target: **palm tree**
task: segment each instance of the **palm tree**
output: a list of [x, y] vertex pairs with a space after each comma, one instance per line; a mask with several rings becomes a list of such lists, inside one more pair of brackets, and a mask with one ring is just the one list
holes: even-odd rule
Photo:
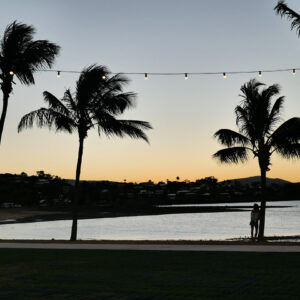
[[33, 75], [36, 71], [47, 67], [51, 68], [52, 65], [56, 56], [59, 52], [60, 47], [46, 40], [33, 40], [33, 36], [35, 32], [35, 28], [15, 21], [7, 26], [4, 32], [4, 34], [0, 42], [0, 83], [3, 94], [3, 101], [2, 112], [0, 120], [0, 145], [7, 111], [9, 96], [13, 89], [12, 87], [14, 74], [18, 78], [21, 83], [27, 85], [34, 84], [35, 82]]
[[48, 104], [48, 108], [42, 108], [31, 112], [23, 116], [18, 126], [19, 133], [23, 129], [33, 127], [34, 123], [39, 127], [48, 127], [57, 131], [65, 131], [69, 133], [77, 132], [79, 140], [79, 145], [77, 165], [76, 170], [75, 193], [73, 200], [73, 219], [71, 235], [71, 240], [76, 240], [77, 236], [77, 221], [79, 186], [83, 151], [84, 141], [87, 137], [89, 130], [96, 128], [99, 135], [114, 136], [124, 137], [126, 135], [132, 138], [142, 139], [149, 142], [143, 130], [152, 128], [148, 122], [132, 120], [122, 120], [115, 118], [134, 105], [135, 94], [131, 92], [123, 92], [124, 85], [128, 83], [128, 79], [124, 76], [120, 74], [110, 76], [107, 68], [103, 66], [91, 65], [83, 70], [76, 84], [76, 90], [74, 94], [67, 88], [61, 101], [52, 94], [46, 91], [43, 94], [45, 102]]
[[288, 20], [292, 21], [291, 24], [291, 30], [295, 29], [298, 36], [300, 36], [300, 15], [296, 12], [288, 7], [288, 5], [283, 0], [279, 0], [277, 4], [274, 9], [276, 13], [282, 17], [286, 16]]
[[264, 234], [266, 200], [265, 196], [266, 188], [266, 172], [269, 171], [271, 155], [275, 152], [283, 157], [288, 159], [300, 157], [300, 118], [295, 117], [288, 120], [275, 129], [275, 127], [281, 119], [280, 116], [284, 101], [284, 97], [282, 96], [276, 99], [272, 106], [272, 98], [278, 95], [280, 91], [280, 87], [276, 84], [260, 89], [264, 84], [252, 79], [241, 87], [242, 97], [242, 103], [235, 108], [236, 124], [238, 127], [238, 132], [228, 129], [220, 129], [214, 135], [223, 146], [224, 144], [227, 148], [220, 150], [212, 156], [223, 163], [243, 163], [247, 161], [251, 153], [258, 158], [261, 176], [261, 216], [259, 232], [259, 238], [263, 240]]

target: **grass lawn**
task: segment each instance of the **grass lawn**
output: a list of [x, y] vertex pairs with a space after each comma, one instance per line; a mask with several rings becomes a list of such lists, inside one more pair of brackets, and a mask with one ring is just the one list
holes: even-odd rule
[[0, 249], [0, 299], [113, 299], [204, 299], [209, 298], [252, 299], [300, 299], [300, 253], [266, 253], [190, 252], [121, 251], [85, 250], [54, 250], [20, 249]]

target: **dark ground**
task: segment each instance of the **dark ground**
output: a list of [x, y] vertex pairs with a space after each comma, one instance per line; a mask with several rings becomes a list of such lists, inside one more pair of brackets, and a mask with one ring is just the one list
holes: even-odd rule
[[0, 249], [0, 299], [147, 299], [295, 299], [299, 299], [300, 291], [300, 253], [249, 253], [197, 252], [122, 251], [73, 250]]

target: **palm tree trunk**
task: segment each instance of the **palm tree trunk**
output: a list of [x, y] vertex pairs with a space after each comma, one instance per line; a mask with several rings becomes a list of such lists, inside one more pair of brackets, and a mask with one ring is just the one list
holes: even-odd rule
[[261, 168], [261, 209], [260, 216], [259, 233], [258, 237], [260, 241], [261, 240], [264, 238], [265, 220], [266, 202], [266, 192], [266, 170], [263, 168]]
[[76, 171], [76, 177], [74, 195], [72, 203], [72, 227], [70, 240], [72, 241], [76, 241], [77, 237], [77, 231], [78, 215], [79, 189], [80, 177], [82, 160], [83, 150], [83, 145], [84, 139], [85, 138], [79, 137], [79, 144], [78, 157]]
[[3, 92], [3, 104], [1, 116], [0, 121], [0, 145], [1, 143], [2, 135], [5, 121], [7, 110], [8, 105], [9, 93]]

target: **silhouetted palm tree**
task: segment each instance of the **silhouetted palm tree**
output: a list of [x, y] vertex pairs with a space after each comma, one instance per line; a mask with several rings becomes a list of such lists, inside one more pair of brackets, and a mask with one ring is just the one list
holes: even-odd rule
[[278, 2], [274, 9], [276, 13], [280, 15], [282, 17], [286, 16], [288, 20], [292, 21], [291, 24], [291, 30], [295, 29], [298, 36], [300, 36], [300, 15], [296, 12], [288, 7], [288, 5], [284, 2], [286, 1], [278, 1]]
[[265, 213], [266, 201], [265, 197], [266, 185], [266, 173], [269, 169], [271, 155], [275, 152], [287, 159], [300, 157], [300, 118], [292, 118], [288, 120], [275, 129], [275, 127], [281, 119], [280, 116], [284, 101], [284, 96], [278, 97], [272, 106], [272, 98], [279, 94], [280, 90], [279, 86], [275, 84], [260, 90], [264, 84], [252, 79], [241, 87], [243, 101], [235, 109], [236, 121], [239, 131], [237, 132], [227, 129], [219, 129], [214, 135], [222, 145], [228, 146], [227, 148], [220, 150], [213, 156], [223, 163], [233, 163], [246, 162], [251, 152], [258, 159], [261, 175], [261, 218], [259, 232], [260, 239], [264, 238]]
[[14, 83], [13, 79], [14, 75], [18, 78], [21, 83], [27, 85], [34, 84], [34, 79], [33, 75], [35, 71], [42, 69], [46, 67], [51, 67], [57, 54], [58, 54], [60, 47], [46, 40], [33, 40], [33, 36], [36, 30], [31, 26], [15, 22], [12, 23], [5, 29], [4, 34], [0, 42], [0, 83], [3, 94], [3, 101], [2, 112], [0, 120], [0, 144], [1, 141], [6, 115], [8, 105], [8, 101], [10, 94], [13, 90], [12, 85]]
[[31, 128], [35, 122], [38, 127], [48, 127], [60, 131], [65, 131], [69, 133], [77, 132], [79, 139], [79, 148], [76, 172], [75, 193], [73, 200], [73, 219], [71, 236], [71, 240], [76, 240], [77, 236], [77, 218], [80, 176], [83, 150], [84, 141], [90, 129], [96, 128], [99, 135], [114, 136], [124, 137], [126, 135], [132, 138], [142, 139], [149, 142], [143, 130], [152, 128], [148, 122], [132, 120], [122, 120], [115, 118], [126, 110], [134, 105], [135, 94], [130, 92], [123, 92], [123, 86], [128, 83], [128, 79], [120, 74], [115, 75], [110, 77], [107, 68], [103, 66], [92, 65], [83, 70], [76, 85], [76, 92], [72, 94], [69, 89], [66, 90], [62, 99], [58, 99], [52, 94], [46, 91], [43, 93], [44, 99], [48, 104], [48, 108], [41, 108], [22, 117], [18, 127], [19, 132], [25, 128]]

